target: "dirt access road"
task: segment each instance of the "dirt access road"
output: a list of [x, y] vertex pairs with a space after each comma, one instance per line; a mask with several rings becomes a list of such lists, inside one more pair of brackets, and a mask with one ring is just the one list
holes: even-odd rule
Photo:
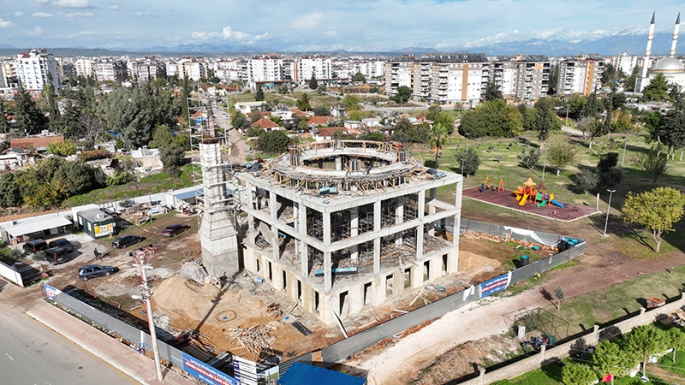
[[365, 354], [343, 363], [348, 366], [355, 367], [368, 371], [367, 381], [369, 385], [407, 384], [415, 377], [418, 371], [428, 366], [444, 353], [468, 341], [475, 341], [505, 332], [507, 328], [503, 315], [522, 309], [549, 306], [549, 301], [543, 298], [539, 290], [541, 286], [551, 292], [558, 286], [563, 287], [567, 298], [602, 289], [608, 286], [634, 278], [641, 274], [647, 274], [656, 272], [685, 263], [685, 253], [675, 252], [668, 256], [651, 260], [628, 260], [616, 261], [601, 257], [589, 255], [581, 257], [578, 265], [548, 273], [549, 279], [543, 285], [515, 296], [505, 297], [491, 297], [448, 313], [428, 326], [402, 340], [390, 347], [371, 356]]

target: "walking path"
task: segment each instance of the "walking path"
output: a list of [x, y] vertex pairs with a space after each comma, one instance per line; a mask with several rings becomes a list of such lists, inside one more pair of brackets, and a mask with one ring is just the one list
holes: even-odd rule
[[348, 366], [355, 367], [368, 371], [368, 385], [386, 385], [405, 384], [415, 377], [417, 372], [433, 363], [439, 356], [464, 343], [503, 333], [507, 330], [504, 316], [523, 308], [532, 309], [549, 305], [549, 300], [544, 299], [540, 292], [541, 287], [552, 293], [557, 286], [563, 287], [567, 298], [602, 289], [613, 284], [636, 278], [638, 275], [652, 273], [685, 263], [685, 256], [681, 253], [674, 257], [645, 261], [641, 260], [615, 264], [600, 257], [585, 256], [579, 265], [547, 273], [551, 278], [545, 284], [515, 296], [505, 297], [490, 297], [446, 314], [442, 317], [419, 331], [406, 337], [372, 357], [364, 356], [361, 360], [353, 359], [343, 363]]

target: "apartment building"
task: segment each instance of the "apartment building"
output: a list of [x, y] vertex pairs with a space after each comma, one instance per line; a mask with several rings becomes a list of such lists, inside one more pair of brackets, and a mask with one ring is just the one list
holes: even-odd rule
[[622, 53], [611, 57], [611, 63], [613, 67], [627, 75], [631, 74], [634, 68], [642, 68], [643, 59], [641, 57], [627, 54], [628, 53]]
[[518, 56], [493, 58], [489, 63], [490, 81], [497, 84], [505, 99], [515, 101], [532, 102], [546, 95], [549, 88], [549, 75], [551, 67], [550, 61], [545, 56], [532, 56], [516, 55]]
[[186, 58], [181, 60], [177, 62], [177, 76], [182, 79], [186, 77], [195, 81], [198, 81], [202, 78], [206, 77], [207, 73], [207, 64], [203, 61], [195, 59], [190, 59]]
[[93, 75], [92, 60], [89, 58], [77, 58], [74, 62], [76, 72], [76, 76], [87, 77], [92, 77]]
[[280, 82], [284, 81], [284, 66], [283, 68], [284, 59], [276, 55], [261, 55], [253, 57], [248, 61], [247, 70], [247, 80], [249, 87], [256, 88], [257, 84]]
[[40, 50], [32, 49], [27, 52], [23, 52], [16, 57], [16, 64], [17, 76], [22, 87], [27, 90], [33, 92], [41, 92], [44, 85], [52, 84], [55, 89], [59, 89], [61, 82], [61, 78], [57, 66], [56, 61], [53, 54], [50, 53], [44, 48]]
[[569, 96], [573, 94], [579, 94], [588, 95], [601, 87], [601, 77], [604, 66], [604, 61], [596, 57], [592, 57], [583, 55], [579, 55], [571, 58], [567, 58], [559, 62], [559, 77], [557, 87], [557, 95]]
[[[92, 64], [93, 75], [97, 81], [103, 82], [104, 81], [120, 82], [126, 79], [127, 75], [127, 65], [124, 61], [110, 58], [96, 59]], [[150, 69], [143, 69], [145, 74]], [[140, 68], [138, 68], [138, 72], [140, 73]]]
[[317, 81], [330, 82], [333, 77], [332, 61], [330, 57], [318, 56], [303, 56], [296, 60], [296, 67], [293, 75], [292, 81], [301, 85], [307, 84], [311, 78], [313, 73]]

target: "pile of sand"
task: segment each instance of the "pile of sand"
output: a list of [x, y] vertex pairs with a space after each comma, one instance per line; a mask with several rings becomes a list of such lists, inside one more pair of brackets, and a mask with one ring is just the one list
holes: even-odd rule
[[484, 257], [474, 253], [460, 250], [459, 253], [459, 272], [473, 277], [485, 273], [494, 271], [502, 264], [498, 261], [490, 258]]

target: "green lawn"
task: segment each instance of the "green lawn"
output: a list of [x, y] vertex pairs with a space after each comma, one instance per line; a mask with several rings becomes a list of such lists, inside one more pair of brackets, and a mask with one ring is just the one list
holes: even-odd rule
[[94, 190], [86, 194], [78, 195], [70, 198], [62, 203], [62, 207], [71, 207], [89, 204], [95, 202], [103, 203], [127, 199], [157, 193], [165, 192], [171, 189], [176, 189], [193, 186], [193, 176], [192, 165], [185, 165], [181, 174], [177, 179], [163, 172], [151, 175], [141, 178], [137, 182], [116, 186], [110, 186], [105, 188]]

